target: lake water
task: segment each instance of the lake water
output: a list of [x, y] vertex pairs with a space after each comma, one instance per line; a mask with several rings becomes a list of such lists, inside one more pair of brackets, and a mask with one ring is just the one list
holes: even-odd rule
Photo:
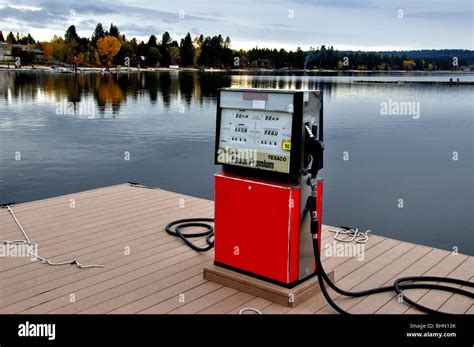
[[[371, 230], [376, 234], [450, 250], [456, 246], [461, 253], [474, 255], [473, 207], [473, 86], [460, 86], [412, 84], [357, 84], [354, 80], [453, 80], [474, 81], [474, 74], [350, 75], [253, 75], [220, 73], [154, 72], [113, 75], [89, 73], [77, 75], [40, 72], [0, 72], [0, 203], [30, 201], [130, 181], [209, 199], [213, 199], [213, 176], [219, 169], [213, 162], [217, 89], [223, 86], [319, 89], [324, 91], [325, 136], [325, 164], [320, 174], [325, 180], [323, 223], [331, 225], [346, 225]], [[409, 115], [384, 114], [382, 105], [395, 105], [400, 102], [410, 102], [414, 107]]]

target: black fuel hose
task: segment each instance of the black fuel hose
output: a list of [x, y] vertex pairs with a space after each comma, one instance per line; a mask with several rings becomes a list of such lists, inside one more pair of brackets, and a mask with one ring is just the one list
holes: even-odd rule
[[[420, 304], [408, 298], [402, 291], [409, 289], [429, 289], [449, 292], [466, 296], [474, 300], [474, 293], [463, 289], [440, 284], [424, 283], [413, 283], [416, 282], [434, 282], [449, 283], [474, 288], [474, 283], [458, 279], [429, 276], [420, 276], [402, 277], [396, 280], [393, 285], [352, 292], [341, 289], [334, 284], [330, 279], [322, 266], [318, 244], [318, 234], [319, 224], [317, 218], [311, 217], [311, 232], [313, 236], [313, 247], [316, 264], [316, 271], [322, 293], [329, 305], [336, 311], [342, 314], [350, 314], [336, 304], [329, 294], [325, 284], [341, 295], [352, 297], [361, 297], [384, 292], [393, 292], [398, 295], [402, 295], [403, 301], [423, 312], [434, 314], [448, 314], [448, 313], [435, 310]], [[165, 229], [167, 233], [173, 236], [181, 238], [189, 247], [198, 252], [204, 252], [208, 251], [214, 247], [214, 227], [207, 223], [214, 222], [214, 218], [188, 218], [174, 221], [166, 225]], [[199, 247], [192, 243], [189, 239], [198, 237], [206, 237], [207, 246], [203, 247]], [[204, 231], [193, 233], [183, 233], [183, 229], [191, 227], [201, 227], [206, 229]], [[317, 215], [313, 213], [316, 206], [315, 195], [313, 191], [312, 200], [308, 205], [312, 217]], [[312, 187], [314, 192], [315, 186]]]
[[410, 289], [429, 289], [448, 292], [463, 295], [468, 297], [474, 300], [474, 293], [469, 291], [454, 287], [439, 284], [423, 283], [413, 283], [416, 282], [434, 282], [449, 283], [474, 288], [474, 283], [458, 279], [429, 276], [420, 276], [402, 277], [396, 280], [393, 285], [360, 291], [351, 292], [338, 288], [329, 278], [322, 265], [318, 243], [318, 236], [319, 223], [314, 213], [316, 204], [315, 185], [313, 188], [312, 202], [308, 205], [311, 206], [311, 232], [313, 236], [313, 247], [316, 263], [316, 272], [321, 290], [326, 300], [333, 309], [342, 314], [350, 314], [335, 303], [328, 293], [325, 283], [336, 292], [344, 296], [355, 297], [360, 297], [385, 292], [394, 292], [398, 295], [402, 295], [403, 301], [423, 312], [433, 314], [449, 314], [449, 313], [438, 311], [422, 305], [408, 298], [403, 292], [403, 290]]
[[[204, 222], [214, 222], [214, 218], [191, 218], [187, 219], [182, 219], [174, 221], [166, 225], [165, 229], [167, 233], [173, 236], [181, 238], [189, 247], [198, 252], [204, 252], [208, 251], [214, 247], [214, 231], [213, 226]], [[206, 237], [207, 246], [203, 247], [196, 246], [194, 243], [189, 240], [189, 238], [196, 238], [199, 237]], [[205, 231], [193, 233], [183, 233], [183, 229], [190, 227], [200, 227], [205, 228]]]

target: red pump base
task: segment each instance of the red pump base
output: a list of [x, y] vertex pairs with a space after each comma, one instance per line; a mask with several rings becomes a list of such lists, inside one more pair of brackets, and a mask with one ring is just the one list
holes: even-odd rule
[[[315, 266], [309, 222], [310, 215], [306, 208], [307, 197], [310, 192], [310, 187], [292, 184], [279, 183], [240, 176], [228, 173], [215, 174], [215, 264], [280, 285], [287, 287], [292, 287], [315, 275]], [[318, 181], [317, 207], [319, 224], [319, 235], [321, 228], [322, 181]]]

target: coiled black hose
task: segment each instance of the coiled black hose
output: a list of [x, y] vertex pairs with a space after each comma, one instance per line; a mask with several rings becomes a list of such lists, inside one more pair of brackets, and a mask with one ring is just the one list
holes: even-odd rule
[[[213, 226], [204, 222], [214, 222], [214, 218], [190, 218], [188, 219], [182, 219], [174, 221], [166, 225], [165, 229], [167, 233], [173, 236], [181, 238], [186, 244], [194, 250], [198, 252], [204, 252], [208, 251], [214, 247], [214, 231]], [[204, 237], [205, 235], [207, 246], [203, 247], [197, 246], [190, 241], [189, 238]], [[191, 227], [200, 227], [205, 228], [205, 231], [194, 233], [183, 233], [182, 230]]]

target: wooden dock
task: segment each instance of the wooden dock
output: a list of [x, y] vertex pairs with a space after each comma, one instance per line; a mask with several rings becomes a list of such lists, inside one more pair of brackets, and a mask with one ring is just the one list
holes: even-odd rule
[[[105, 268], [79, 269], [75, 266], [49, 266], [24, 258], [0, 257], [0, 313], [146, 313], [238, 313], [242, 308], [249, 307], [260, 310], [264, 314], [287, 313], [334, 314], [320, 293], [293, 309], [203, 280], [203, 267], [212, 263], [213, 252], [198, 254], [164, 231], [164, 225], [174, 219], [213, 216], [213, 202], [162, 190], [123, 184], [13, 206], [16, 215], [31, 239], [39, 244], [39, 254], [56, 262], [77, 257], [82, 264], [103, 264]], [[418, 275], [448, 276], [472, 281], [474, 277], [474, 257], [373, 235], [365, 246], [364, 261], [353, 257], [324, 257], [323, 263], [327, 271], [335, 270], [336, 284], [347, 290], [358, 290], [391, 284], [396, 277]], [[393, 293], [385, 293], [363, 298], [343, 298], [331, 291], [332, 296], [340, 306], [353, 313], [373, 313], [406, 314], [419, 313], [398, 300]], [[460, 295], [419, 289], [406, 293], [413, 299], [432, 308], [454, 313], [474, 313], [473, 301]], [[22, 235], [7, 209], [0, 209], [0, 239], [21, 239]], [[323, 229], [323, 256], [325, 244], [334, 242], [326, 225]]]

